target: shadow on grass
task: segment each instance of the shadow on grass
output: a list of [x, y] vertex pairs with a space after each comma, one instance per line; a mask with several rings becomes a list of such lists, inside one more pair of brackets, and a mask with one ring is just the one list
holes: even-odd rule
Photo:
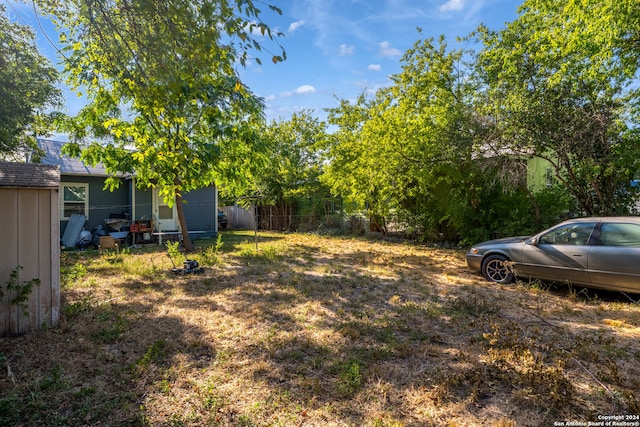
[[[117, 277], [117, 266], [80, 257], [67, 261], [86, 264], [87, 276], [78, 278], [65, 302], [61, 328], [0, 341], [0, 362], [10, 374], [0, 375], [0, 422], [4, 425], [255, 425], [440, 425], [449, 422], [496, 423], [505, 418], [521, 425], [544, 425], [556, 419], [588, 420], [594, 413], [637, 412], [638, 404], [633, 392], [639, 388], [637, 335], [640, 315], [627, 304], [614, 309], [541, 290], [493, 286], [464, 276], [459, 253], [411, 248], [352, 239], [312, 238], [306, 243], [285, 235], [262, 236], [258, 252], [244, 233], [224, 234], [223, 264], [207, 268], [203, 275], [174, 276], [163, 271], [170, 266], [161, 250], [142, 261], [127, 257], [126, 276]], [[157, 266], [142, 273], [144, 263]]]

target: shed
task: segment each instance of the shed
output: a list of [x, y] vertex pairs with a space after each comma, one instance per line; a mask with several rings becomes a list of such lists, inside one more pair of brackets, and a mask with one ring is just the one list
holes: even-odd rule
[[[58, 166], [0, 162], [0, 247], [0, 335], [19, 334], [57, 325], [60, 313], [60, 251], [58, 194], [60, 182], [60, 175]], [[27, 291], [30, 287], [30, 292], [23, 292], [24, 299], [18, 301], [21, 289]]]

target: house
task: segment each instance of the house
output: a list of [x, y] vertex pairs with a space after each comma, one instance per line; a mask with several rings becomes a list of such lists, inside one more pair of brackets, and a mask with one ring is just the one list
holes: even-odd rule
[[[59, 204], [60, 226], [60, 233], [62, 237], [73, 213], [85, 216], [84, 230], [92, 232], [100, 227], [124, 224], [124, 228], [115, 228], [121, 231], [135, 231], [133, 243], [151, 240], [160, 233], [176, 232], [180, 230], [176, 207], [169, 207], [158, 194], [158, 189], [138, 189], [135, 184], [135, 174], [121, 175], [122, 184], [112, 192], [104, 186], [108, 175], [105, 168], [100, 165], [92, 167], [79, 160], [60, 154], [64, 142], [45, 139], [39, 139], [38, 144], [46, 153], [41, 163], [60, 166]], [[192, 191], [184, 195], [184, 212], [190, 234], [201, 237], [216, 236], [218, 228], [217, 219], [218, 198], [217, 187], [213, 186]]]
[[553, 166], [550, 161], [539, 157], [531, 157], [527, 163], [527, 184], [532, 193], [537, 193], [553, 186], [555, 182], [555, 178]]

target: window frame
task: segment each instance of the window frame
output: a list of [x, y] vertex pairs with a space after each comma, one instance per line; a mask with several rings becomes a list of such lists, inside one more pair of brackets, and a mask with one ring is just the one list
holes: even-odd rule
[[[84, 212], [83, 214], [88, 221], [89, 217], [89, 183], [71, 182], [60, 182], [59, 202], [60, 220], [68, 220], [71, 218], [65, 216], [65, 207], [67, 203], [70, 204], [79, 205], [83, 204]], [[76, 201], [65, 201], [65, 187], [80, 187], [84, 188], [85, 194], [85, 198], [84, 203]]]
[[[596, 228], [598, 224], [595, 222], [573, 222], [575, 223], [562, 224], [552, 229], [540, 236], [539, 241], [540, 244], [549, 245], [574, 246], [588, 246], [592, 239]], [[583, 237], [578, 232], [581, 228], [585, 228], [591, 227], [591, 230], [584, 243], [579, 243], [583, 240], [578, 241], [577, 239]], [[573, 234], [577, 234], [574, 238]]]
[[546, 188], [550, 188], [554, 186], [555, 180], [552, 169], [548, 166], [545, 170], [545, 184]]

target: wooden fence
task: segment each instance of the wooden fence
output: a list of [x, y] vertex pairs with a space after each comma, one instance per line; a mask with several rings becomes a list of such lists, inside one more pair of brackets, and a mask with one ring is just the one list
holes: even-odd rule
[[220, 208], [227, 216], [228, 223], [227, 227], [233, 229], [249, 230], [253, 230], [255, 226], [254, 217], [254, 208], [245, 209], [241, 207], [237, 206], [226, 206]]

